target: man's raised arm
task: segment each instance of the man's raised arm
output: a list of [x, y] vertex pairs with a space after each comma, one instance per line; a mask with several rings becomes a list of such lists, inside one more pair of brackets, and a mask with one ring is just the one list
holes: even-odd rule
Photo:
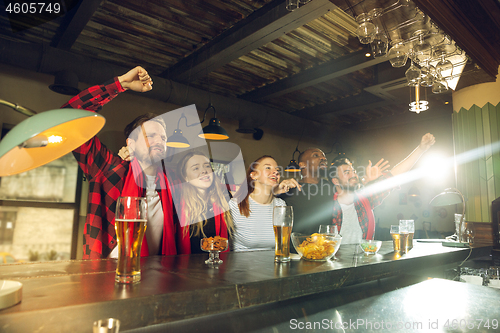
[[410, 170], [423, 154], [435, 143], [435, 139], [433, 135], [428, 133], [422, 137], [420, 145], [415, 149], [403, 160], [394, 167], [391, 170], [392, 175], [395, 176], [406, 172]]

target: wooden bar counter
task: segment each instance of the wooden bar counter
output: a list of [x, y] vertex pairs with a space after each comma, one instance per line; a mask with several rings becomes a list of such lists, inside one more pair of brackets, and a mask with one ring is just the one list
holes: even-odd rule
[[217, 314], [240, 309], [250, 309], [254, 307], [332, 291], [367, 282], [399, 275], [417, 273], [430, 268], [438, 268], [465, 260], [489, 255], [492, 247], [482, 247], [471, 249], [443, 247], [440, 243], [415, 243], [414, 248], [407, 254], [402, 256], [392, 251], [392, 241], [384, 242], [378, 254], [369, 256], [360, 253], [359, 246], [342, 245], [334, 260], [326, 262], [315, 262], [295, 260], [285, 264], [274, 264], [274, 251], [263, 251], [240, 253], [221, 253], [222, 264], [215, 268], [205, 264], [208, 254], [169, 256], [154, 256], [141, 259], [142, 281], [134, 285], [119, 285], [114, 282], [116, 260], [78, 260], [0, 265], [0, 279], [16, 280], [23, 283], [23, 298], [21, 303], [0, 311], [0, 332], [17, 332], [91, 332], [93, 322], [99, 319], [111, 317], [121, 320], [121, 331], [131, 330], [152, 325]]

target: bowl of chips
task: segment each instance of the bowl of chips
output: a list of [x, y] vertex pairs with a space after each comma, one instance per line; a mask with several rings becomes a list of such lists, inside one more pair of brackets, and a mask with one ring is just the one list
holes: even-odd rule
[[324, 234], [315, 233], [311, 235], [306, 235], [299, 233], [292, 233], [291, 237], [292, 243], [298, 254], [300, 254], [302, 259], [313, 261], [324, 261], [328, 260], [334, 256], [338, 250], [340, 246], [342, 238], [340, 235]]
[[365, 254], [369, 255], [374, 254], [375, 254], [380, 250], [382, 243], [382, 241], [376, 240], [365, 240], [365, 239], [361, 241], [360, 246]]

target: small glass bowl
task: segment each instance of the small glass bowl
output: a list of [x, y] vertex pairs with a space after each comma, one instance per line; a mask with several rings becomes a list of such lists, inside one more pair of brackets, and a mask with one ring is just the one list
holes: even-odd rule
[[323, 234], [315, 233], [311, 235], [307, 235], [298, 233], [292, 233], [291, 239], [295, 249], [302, 259], [310, 261], [326, 261], [333, 257], [337, 252], [341, 244], [342, 236], [330, 234]]
[[363, 251], [366, 255], [371, 255], [375, 254], [380, 250], [382, 243], [382, 241], [376, 240], [362, 240], [360, 244], [360, 246]]
[[228, 246], [228, 239], [218, 236], [213, 237], [205, 238], [200, 240], [200, 248], [204, 251], [209, 253], [209, 258], [204, 262], [207, 264], [220, 264], [224, 262], [219, 258], [219, 253], [225, 251]]

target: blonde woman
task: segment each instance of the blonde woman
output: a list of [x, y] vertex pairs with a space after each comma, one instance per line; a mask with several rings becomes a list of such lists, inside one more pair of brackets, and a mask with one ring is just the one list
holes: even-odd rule
[[270, 156], [264, 155], [253, 162], [247, 170], [246, 176], [246, 180], [239, 189], [229, 204], [235, 228], [232, 247], [234, 251], [270, 250], [274, 249], [275, 243], [272, 219], [274, 206], [282, 206], [286, 205], [285, 201], [274, 196], [287, 192], [290, 188], [301, 187], [295, 179], [287, 179], [280, 183], [280, 170], [275, 159]]
[[177, 166], [177, 176], [182, 181], [180, 198], [179, 202], [181, 207], [176, 207], [181, 226], [178, 233], [178, 253], [182, 254], [193, 253], [201, 253], [200, 242], [201, 238], [219, 236], [226, 238], [232, 234], [233, 230], [233, 224], [227, 199], [229, 199], [227, 192], [215, 175], [211, 167], [210, 161], [203, 153], [197, 152], [189, 152], [180, 160]]

